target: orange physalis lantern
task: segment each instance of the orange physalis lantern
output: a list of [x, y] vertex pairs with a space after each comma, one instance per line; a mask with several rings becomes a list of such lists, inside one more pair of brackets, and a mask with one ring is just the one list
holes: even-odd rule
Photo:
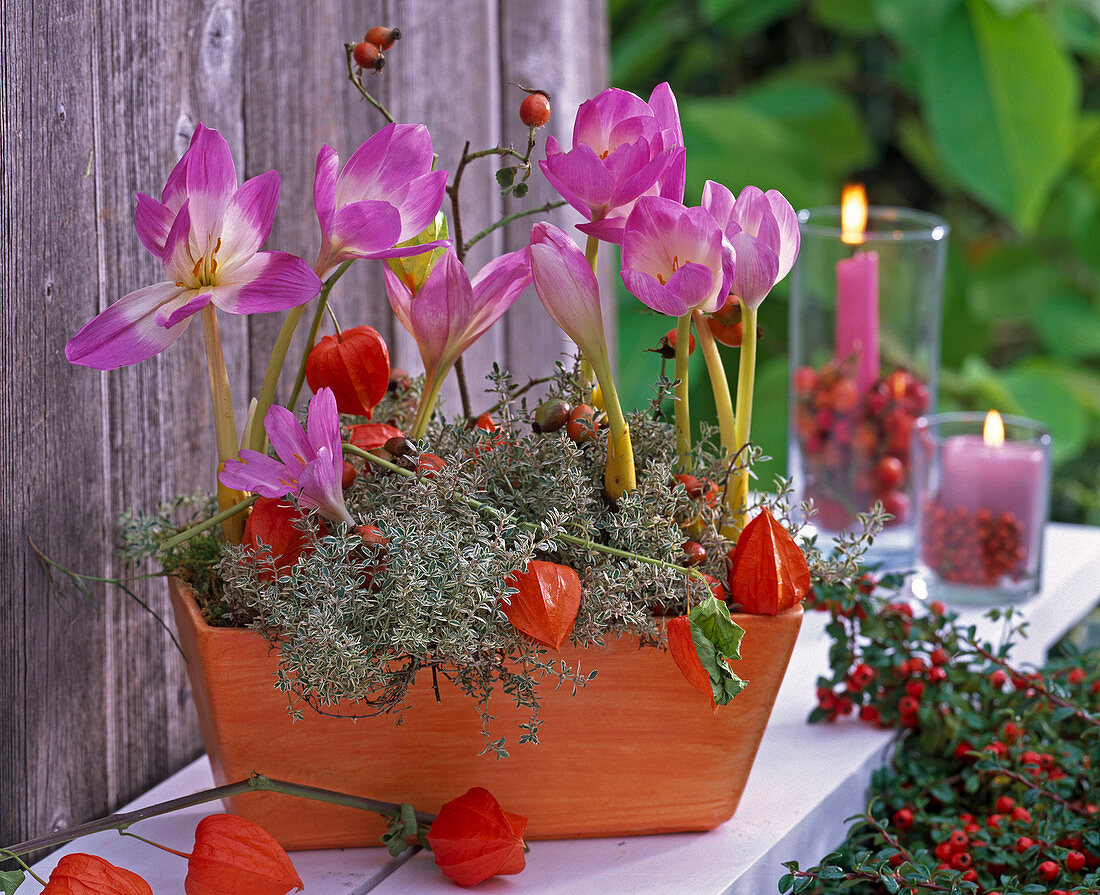
[[325, 336], [311, 349], [306, 362], [306, 380], [314, 393], [324, 386], [333, 390], [340, 413], [364, 416], [369, 419], [373, 409], [385, 394], [388, 387], [390, 368], [388, 350], [382, 336], [370, 326], [360, 326], [345, 330], [337, 336]]
[[717, 711], [717, 704], [714, 699], [710, 676], [700, 660], [693, 638], [690, 620], [686, 615], [669, 619], [666, 629], [669, 652], [686, 680], [694, 687], [704, 693], [711, 702], [713, 708]]
[[284, 895], [292, 889], [303, 890], [304, 886], [286, 852], [266, 830], [252, 822], [233, 815], [215, 814], [200, 820], [195, 832], [195, 846], [188, 860], [188, 871], [184, 885], [186, 895], [222, 895], [229, 892], [249, 893], [253, 895]]
[[[253, 554], [261, 580], [270, 580], [278, 573], [285, 573], [295, 566], [301, 556], [313, 550], [308, 533], [299, 527], [303, 518], [303, 513], [284, 498], [272, 498], [260, 497], [256, 502], [245, 524], [243, 546]], [[261, 551], [259, 544], [265, 545]]]
[[803, 552], [790, 534], [765, 508], [746, 525], [739, 538], [733, 554], [729, 580], [731, 599], [742, 606], [743, 611], [749, 613], [774, 615], [797, 604], [808, 592], [810, 585], [810, 572]]
[[365, 451], [372, 451], [381, 448], [392, 438], [403, 437], [404, 433], [400, 429], [387, 424], [369, 423], [350, 426], [348, 442]]
[[145, 880], [133, 872], [116, 866], [97, 856], [81, 853], [64, 855], [52, 872], [46, 885], [42, 890], [42, 895], [152, 895], [151, 887]]
[[517, 590], [502, 607], [509, 620], [518, 630], [544, 645], [558, 650], [572, 630], [580, 604], [582, 593], [580, 580], [576, 572], [567, 566], [541, 561], [531, 561], [526, 572], [513, 572], [505, 582]]
[[488, 790], [475, 786], [458, 798], [444, 805], [427, 833], [427, 838], [441, 872], [460, 886], [473, 886], [493, 876], [520, 873], [525, 867], [523, 835], [527, 824], [526, 817], [506, 812]]

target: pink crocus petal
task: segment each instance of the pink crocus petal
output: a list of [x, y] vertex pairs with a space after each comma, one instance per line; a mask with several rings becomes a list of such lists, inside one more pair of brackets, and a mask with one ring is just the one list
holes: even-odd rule
[[427, 127], [422, 124], [392, 124], [394, 132], [388, 147], [385, 162], [378, 173], [378, 185], [384, 193], [388, 193], [431, 170], [433, 159], [433, 150], [431, 138]]
[[271, 170], [245, 181], [230, 199], [224, 213], [220, 234], [221, 247], [217, 254], [221, 271], [226, 275], [243, 261], [258, 251], [270, 234], [280, 194], [280, 176], [277, 171]]
[[547, 222], [538, 222], [532, 229], [530, 237], [530, 259], [533, 281], [541, 302], [554, 322], [572, 339], [586, 357], [597, 359], [602, 357], [606, 349], [598, 283], [584, 254], [563, 230]]
[[424, 231], [434, 220], [442, 204], [449, 173], [444, 170], [430, 172], [392, 189], [387, 196], [388, 200], [401, 210], [401, 226], [400, 241], [407, 241]]
[[239, 452], [239, 459], [227, 459], [218, 477], [219, 481], [228, 487], [257, 493], [264, 497], [275, 498], [285, 496], [288, 492], [286, 481], [286, 466], [277, 460], [255, 450], [244, 449]]
[[[582, 144], [572, 151], [553, 155], [540, 164], [545, 176], [568, 201], [571, 195], [581, 205], [578, 209], [588, 217], [602, 217], [606, 212], [605, 207], [612, 195], [615, 185], [610, 173], [592, 148], [586, 144]], [[560, 183], [564, 189], [558, 189]]]
[[322, 283], [319, 277], [302, 259], [284, 252], [258, 252], [230, 274], [220, 278], [213, 290], [213, 301], [221, 309], [229, 313], [238, 314], [278, 311], [304, 304], [320, 293]]
[[337, 178], [339, 170], [339, 157], [335, 149], [324, 144], [318, 153], [315, 170], [314, 191], [315, 212], [323, 232], [330, 232], [336, 205], [335, 192]]
[[333, 247], [345, 257], [374, 258], [374, 253], [391, 247], [400, 240], [402, 230], [400, 215], [396, 207], [385, 201], [375, 200], [362, 200], [341, 206], [334, 214], [331, 233]]
[[160, 261], [163, 255], [166, 241], [176, 214], [165, 205], [145, 194], [136, 194], [135, 227], [138, 237], [144, 247]]
[[686, 150], [683, 146], [672, 149], [672, 156], [664, 172], [658, 179], [660, 189], [659, 196], [683, 203], [686, 186]]
[[447, 248], [453, 245], [452, 240], [445, 239], [408, 246], [397, 245], [390, 248], [375, 250], [368, 257], [373, 260], [383, 260], [389, 258], [404, 258], [422, 254], [437, 248]]
[[730, 292], [740, 298], [745, 307], [756, 310], [775, 284], [779, 266], [779, 258], [774, 250], [746, 232], [740, 232], [729, 240], [736, 260], [736, 270]]
[[342, 458], [339, 417], [335, 396], [331, 389], [324, 388], [318, 391], [311, 400], [307, 420], [306, 433], [308, 442], [316, 448], [327, 447], [327, 458], [332, 464], [331, 475], [339, 479], [342, 472]]
[[[657, 182], [658, 178], [664, 173], [672, 156], [672, 152], [660, 152], [650, 158], [651, 151], [649, 146], [639, 142], [629, 147], [624, 146], [617, 150], [606, 160], [616, 184], [609, 201], [610, 206], [622, 206], [638, 198]], [[617, 164], [620, 157], [626, 161], [626, 166], [620, 169]], [[632, 150], [633, 158], [627, 155], [628, 150]]]
[[452, 251], [448, 251], [440, 258], [409, 308], [410, 332], [416, 340], [426, 371], [439, 371], [453, 362], [456, 339], [474, 310], [472, 290], [467, 272]]
[[653, 115], [645, 101], [631, 92], [618, 88], [609, 88], [582, 104], [575, 120], [573, 139], [574, 146], [580, 143], [585, 143], [601, 151], [607, 148], [611, 133], [618, 122], [625, 118]]
[[671, 317], [681, 317], [693, 307], [652, 276], [636, 270], [623, 269], [620, 274], [622, 280], [628, 291], [651, 309]]
[[190, 159], [186, 171], [186, 189], [193, 229], [193, 236], [199, 236], [198, 251], [203, 254], [211, 248], [202, 237], [216, 233], [226, 205], [237, 188], [236, 170], [228, 144], [218, 131], [204, 126], [201, 122], [197, 125], [188, 153]]
[[193, 279], [194, 260], [191, 253], [190, 240], [191, 232], [190, 199], [186, 199], [177, 214], [166, 240], [163, 258], [164, 269], [169, 278], [178, 283], [191, 283]]
[[776, 190], [768, 190], [765, 196], [771, 207], [773, 217], [778, 227], [780, 238], [779, 265], [776, 282], [784, 279], [793, 267], [800, 248], [800, 234], [797, 217], [793, 208], [783, 195]]
[[[715, 272], [705, 265], [693, 262], [689, 262], [676, 270], [665, 285], [666, 290], [677, 297], [682, 303], [685, 309], [675, 316], [682, 316], [689, 309], [697, 309], [708, 313], [718, 308], [718, 291], [715, 287]], [[724, 302], [725, 293], [721, 297]]]
[[684, 146], [684, 142], [677, 101], [667, 81], [655, 86], [649, 98], [648, 104], [658, 122], [665, 137], [665, 146]]
[[187, 327], [190, 318], [183, 319], [170, 327], [157, 325], [156, 314], [160, 307], [177, 299], [187, 291], [167, 281], [146, 287], [124, 296], [86, 324], [66, 345], [65, 356], [70, 363], [102, 370], [111, 370], [138, 363], [158, 353], [177, 339]]
[[227, 460], [218, 480], [227, 486], [255, 492], [273, 498], [292, 494], [305, 506], [317, 508], [330, 521], [355, 524], [343, 500], [341, 485], [342, 460], [339, 432], [339, 422], [334, 395], [330, 389], [323, 388], [310, 400], [305, 431], [288, 409], [274, 404], [265, 416], [265, 429], [282, 463], [253, 450], [241, 450], [239, 460]]
[[389, 147], [394, 135], [396, 124], [389, 124], [367, 138], [352, 154], [337, 177], [335, 196], [336, 206], [368, 198], [381, 198], [375, 182], [387, 158]]
[[296, 477], [304, 466], [306, 459], [312, 452], [307, 436], [294, 414], [288, 409], [279, 405], [272, 405], [265, 416], [264, 421], [265, 430], [276, 453], [287, 469]]
[[584, 234], [611, 244], [621, 244], [625, 228], [626, 218], [618, 215], [589, 223], [576, 224], [576, 228]]
[[735, 201], [732, 216], [744, 231], [755, 238], [764, 240], [769, 246], [778, 251], [779, 230], [771, 213], [771, 206], [761, 190], [754, 186], [746, 186]]
[[190, 292], [184, 292], [179, 298], [161, 305], [156, 312], [155, 318], [158, 326], [169, 328], [198, 312], [212, 301], [212, 293], [208, 290], [197, 294]]
[[733, 217], [735, 198], [732, 192], [722, 184], [713, 181], [707, 180], [704, 185], [701, 198], [701, 206], [707, 209], [722, 228], [727, 238], [740, 231], [741, 227]]

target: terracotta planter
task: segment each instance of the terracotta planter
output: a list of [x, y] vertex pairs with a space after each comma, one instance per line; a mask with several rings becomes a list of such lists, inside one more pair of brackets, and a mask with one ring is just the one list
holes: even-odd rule
[[[494, 732], [508, 736], [510, 758], [477, 755], [483, 747], [476, 707], [468, 697], [441, 681], [442, 703], [437, 702], [429, 680], [418, 681], [401, 727], [386, 715], [356, 722], [310, 714], [296, 723], [287, 715], [287, 698], [273, 689], [277, 658], [263, 638], [246, 630], [207, 627], [187, 587], [172, 579], [171, 594], [181, 643], [189, 659], [189, 672], [207, 751], [218, 784], [244, 779], [254, 770], [269, 776], [399, 802], [431, 812], [476, 784], [490, 789], [506, 809], [529, 817], [529, 839], [635, 835], [710, 829], [730, 818], [737, 807], [802, 622], [801, 606], [776, 616], [734, 615], [746, 632], [736, 672], [751, 683], [730, 705], [713, 714], [708, 700], [685, 681], [666, 650], [639, 649], [635, 638], [609, 640], [606, 650], [563, 649], [562, 659], [600, 674], [575, 696], [543, 686], [539, 745], [518, 745], [517, 721], [526, 716], [502, 697], [493, 701]], [[253, 793], [231, 800], [230, 809], [263, 825], [288, 849], [376, 845], [385, 825], [370, 813], [266, 793]]]

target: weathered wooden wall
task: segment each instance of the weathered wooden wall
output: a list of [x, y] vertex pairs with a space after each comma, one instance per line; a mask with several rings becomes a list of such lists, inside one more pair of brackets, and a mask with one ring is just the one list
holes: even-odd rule
[[[453, 168], [465, 137], [478, 147], [526, 136], [516, 116], [521, 94], [506, 82], [534, 83], [554, 93], [554, 120], [547, 130], [567, 140], [575, 107], [605, 83], [607, 33], [603, 0], [326, 0], [178, 0], [156, 3], [121, 0], [0, 0], [0, 370], [0, 420], [3, 427], [0, 492], [0, 845], [110, 811], [198, 754], [200, 745], [182, 662], [146, 614], [117, 591], [98, 589], [101, 605], [51, 599], [27, 539], [60, 562], [91, 574], [118, 574], [111, 554], [115, 515], [214, 481], [209, 409], [198, 324], [165, 353], [137, 367], [105, 374], [66, 364], [63, 344], [87, 319], [128, 291], [161, 278], [158, 264], [141, 249], [132, 227], [134, 192], [156, 194], [199, 120], [220, 130], [230, 142], [242, 178], [276, 167], [282, 173], [282, 199], [269, 246], [313, 258], [318, 240], [312, 201], [314, 158], [323, 141], [347, 155], [383, 122], [346, 84], [342, 45], [378, 23], [397, 25], [404, 33], [376, 87], [399, 120], [426, 122], [434, 135], [441, 165]], [[522, 377], [557, 357], [565, 344], [529, 290], [506, 319], [471, 351], [468, 363], [474, 387], [492, 359], [501, 359]], [[334, 295], [344, 320], [370, 323], [390, 337], [396, 365], [417, 369], [415, 349], [393, 323], [376, 268], [367, 262], [353, 267]], [[232, 384], [241, 407], [258, 386], [279, 319], [222, 317]], [[485, 164], [464, 181], [464, 220], [487, 222], [503, 208]], [[472, 266], [526, 241], [524, 225], [486, 240], [471, 257]], [[161, 613], [167, 612], [166, 588], [157, 580], [140, 592]], [[533, 205], [551, 198], [544, 184], [532, 190]]]

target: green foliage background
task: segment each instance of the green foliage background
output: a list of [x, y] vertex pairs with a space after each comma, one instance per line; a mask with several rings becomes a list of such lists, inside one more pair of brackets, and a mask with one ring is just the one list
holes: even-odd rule
[[[678, 97], [688, 151], [688, 204], [697, 204], [704, 179], [720, 180], [736, 192], [749, 183], [782, 191], [796, 208], [837, 203], [843, 183], [862, 179], [873, 204], [916, 207], [942, 214], [952, 225], [945, 297], [940, 410], [996, 408], [1043, 420], [1055, 436], [1054, 519], [1100, 524], [1100, 3], [1088, 0], [612, 0], [613, 83], [647, 97], [653, 85], [667, 78]], [[765, 302], [753, 437], [774, 459], [761, 473], [765, 481], [785, 468], [788, 303], [786, 282]], [[620, 361], [631, 368], [675, 321], [651, 314], [620, 287]], [[624, 381], [624, 405], [641, 407], [649, 399], [647, 375]], [[693, 385], [693, 416], [703, 416], [710, 400], [701, 363]], [[736, 376], [733, 351], [726, 366]]]

